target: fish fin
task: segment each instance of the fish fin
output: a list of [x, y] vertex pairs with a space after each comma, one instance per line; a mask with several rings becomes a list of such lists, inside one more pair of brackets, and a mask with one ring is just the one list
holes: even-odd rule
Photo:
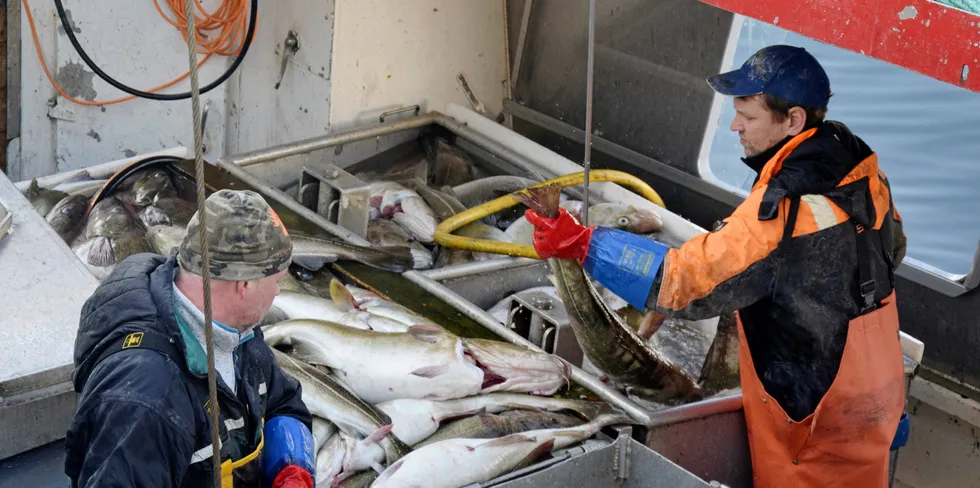
[[87, 260], [89, 264], [99, 267], [106, 267], [115, 264], [115, 258], [110, 239], [104, 236], [98, 236], [93, 239], [92, 245], [89, 251]]
[[434, 343], [446, 333], [442, 328], [432, 324], [419, 324], [410, 326], [407, 331], [408, 334], [415, 339], [424, 342]]
[[35, 197], [39, 193], [40, 189], [39, 185], [36, 178], [31, 180], [31, 182], [28, 188], [25, 193], [29, 199]]
[[324, 267], [328, 263], [336, 261], [336, 257], [331, 258], [318, 256], [310, 256], [298, 257], [294, 256], [292, 259], [293, 263], [304, 268], [312, 271], [316, 271]]
[[500, 437], [480, 445], [479, 447], [493, 447], [506, 446], [526, 442], [534, 442], [536, 438], [520, 434], [513, 434], [501, 437]]
[[558, 211], [560, 200], [561, 187], [557, 184], [550, 184], [545, 186], [537, 188], [530, 188], [522, 192], [515, 193], [515, 196], [524, 204], [538, 213], [545, 217], [554, 218], [558, 217]]
[[432, 378], [446, 373], [450, 370], [448, 365], [435, 365], [420, 368], [413, 371], [409, 374], [425, 378]]
[[373, 462], [371, 467], [379, 474], [385, 471], [385, 468], [381, 464], [377, 462]]
[[347, 311], [356, 310], [357, 308], [357, 303], [350, 291], [337, 279], [333, 279], [330, 283], [329, 288], [330, 296], [333, 301]]
[[389, 424], [384, 426], [383, 426], [373, 433], [364, 439], [363, 442], [367, 444], [378, 444], [382, 440], [389, 435], [393, 427], [393, 424]]
[[530, 453], [519, 463], [514, 468], [515, 471], [532, 465], [536, 463], [538, 459], [539, 459], [546, 454], [550, 453], [553, 448], [556, 439], [552, 437], [537, 447]]

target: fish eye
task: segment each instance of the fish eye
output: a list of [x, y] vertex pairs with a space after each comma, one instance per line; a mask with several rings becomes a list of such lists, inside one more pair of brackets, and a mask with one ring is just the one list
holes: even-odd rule
[[629, 224], [629, 219], [625, 217], [620, 217], [617, 221], [618, 225], [623, 226], [625, 226]]
[[73, 207], [71, 206], [66, 206], [61, 209], [61, 213], [64, 214], [70, 214], [73, 209]]

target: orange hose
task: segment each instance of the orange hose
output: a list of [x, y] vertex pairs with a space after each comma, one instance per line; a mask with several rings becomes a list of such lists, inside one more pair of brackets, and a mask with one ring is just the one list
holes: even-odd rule
[[[198, 69], [214, 55], [235, 56], [241, 52], [247, 28], [248, 0], [224, 0], [212, 15], [207, 12], [196, 2], [198, 11], [205, 17], [195, 17], [197, 51], [205, 56], [198, 62]], [[131, 100], [137, 97], [130, 95], [106, 101], [89, 101], [76, 99], [65, 92], [50, 73], [41, 49], [29, 0], [21, 0], [27, 16], [35, 48], [43, 70], [46, 76], [60, 95], [71, 102], [86, 106], [101, 106], [115, 104]], [[167, 0], [168, 6], [178, 20], [172, 20], [162, 9], [157, 0], [153, 0], [154, 6], [160, 15], [180, 32], [182, 38], [187, 43], [186, 28], [186, 11], [182, 0]], [[188, 71], [178, 77], [164, 84], [145, 90], [152, 93], [175, 85], [189, 76]], [[216, 35], [207, 35], [213, 31], [218, 31]]]

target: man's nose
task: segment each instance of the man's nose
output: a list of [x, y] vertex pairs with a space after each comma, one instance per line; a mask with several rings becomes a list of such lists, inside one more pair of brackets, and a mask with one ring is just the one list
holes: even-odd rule
[[732, 119], [732, 121], [730, 125], [730, 129], [731, 131], [740, 132], [744, 129], [741, 123], [738, 119], [737, 117]]

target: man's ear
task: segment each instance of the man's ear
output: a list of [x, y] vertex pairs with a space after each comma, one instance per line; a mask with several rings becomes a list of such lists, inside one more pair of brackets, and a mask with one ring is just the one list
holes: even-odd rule
[[788, 115], [789, 126], [787, 129], [787, 135], [791, 136], [795, 136], [801, 133], [806, 125], [807, 121], [806, 111], [802, 107], [797, 106], [790, 108]]
[[238, 294], [240, 298], [244, 299], [247, 293], [247, 289], [249, 286], [250, 281], [237, 281], [235, 284], [235, 288], [236, 294]]

